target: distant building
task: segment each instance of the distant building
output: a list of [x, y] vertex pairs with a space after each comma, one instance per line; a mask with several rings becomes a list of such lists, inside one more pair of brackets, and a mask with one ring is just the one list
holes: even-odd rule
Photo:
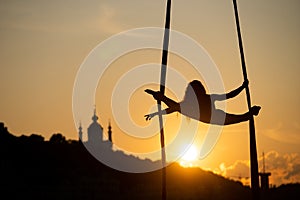
[[82, 142], [82, 135], [83, 135], [81, 123], [79, 125], [79, 129], [78, 133], [79, 137], [79, 142]]
[[[112, 148], [112, 128], [110, 123], [109, 121], [108, 130], [108, 140], [104, 140], [103, 137], [103, 127], [98, 123], [98, 119], [99, 119], [96, 113], [96, 109], [94, 109], [94, 113], [92, 117], [92, 122], [87, 129], [87, 139], [86, 144], [95, 146], [96, 145], [100, 145], [103, 147], [107, 146], [111, 148]], [[82, 141], [83, 135], [83, 129], [80, 122], [80, 125], [78, 130], [79, 140]]]
[[262, 190], [266, 190], [269, 189], [269, 176], [271, 176], [271, 173], [269, 172], [265, 172], [265, 166], [264, 151], [263, 154], [263, 172], [259, 173], [260, 179], [260, 186]]
[[108, 140], [112, 143], [113, 143], [112, 138], [112, 128], [109, 120], [108, 131]]

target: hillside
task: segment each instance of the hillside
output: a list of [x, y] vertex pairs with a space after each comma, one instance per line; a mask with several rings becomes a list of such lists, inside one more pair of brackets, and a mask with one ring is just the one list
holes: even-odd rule
[[[46, 141], [40, 136], [36, 135], [16, 137], [7, 131], [2, 122], [0, 129], [0, 153], [1, 159], [0, 168], [1, 172], [0, 185], [1, 199], [81, 199], [160, 199], [161, 189], [161, 172], [157, 171], [148, 173], [136, 174], [120, 172], [110, 168], [102, 164], [89, 154], [89, 153], [81, 143], [76, 141], [54, 140]], [[241, 183], [230, 180], [199, 168], [184, 168], [175, 163], [167, 167], [167, 187], [168, 199], [201, 199], [205, 200], [232, 199], [241, 199], [245, 200], [250, 199], [251, 193], [249, 187], [244, 187]], [[298, 195], [294, 199], [299, 199], [299, 184], [281, 186], [270, 190], [268, 195], [270, 199], [293, 199], [293, 198], [286, 195]]]

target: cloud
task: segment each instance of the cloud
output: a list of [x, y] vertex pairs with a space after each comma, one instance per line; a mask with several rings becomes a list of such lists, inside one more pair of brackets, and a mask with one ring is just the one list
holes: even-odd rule
[[[17, 30], [42, 33], [78, 33], [90, 31], [94, 32], [99, 31], [99, 20], [103, 15], [102, 11], [100, 3], [96, 1], [92, 1], [87, 4], [86, 2], [77, 0], [69, 1], [37, 1], [29, 0], [25, 2], [21, 1], [7, 1], [4, 3], [0, 3], [0, 26], [5, 29], [12, 30]], [[104, 11], [104, 15], [108, 14]]]
[[[282, 155], [275, 151], [270, 151], [272, 152], [269, 152], [265, 155], [266, 171], [271, 172], [272, 174], [270, 178], [273, 183], [271, 184], [275, 184], [277, 185], [287, 183], [291, 183], [300, 182], [300, 157], [298, 153], [284, 154]], [[260, 158], [260, 166], [262, 166], [262, 158]]]
[[250, 164], [248, 160], [237, 160], [235, 163], [229, 166], [226, 166], [224, 162], [219, 165], [219, 169], [217, 169], [214, 171], [221, 175], [231, 179], [240, 181], [245, 185], [249, 185], [249, 168]]
[[280, 122], [275, 125], [274, 128], [268, 129], [263, 130], [262, 132], [268, 137], [274, 140], [281, 142], [292, 144], [299, 144], [300, 138], [299, 129], [300, 131], [299, 123], [296, 123], [296, 122], [291, 125], [287, 126], [284, 124]]
[[100, 16], [99, 26], [101, 27], [101, 31], [103, 31], [110, 34], [116, 34], [126, 29], [119, 22], [115, 20], [116, 18], [116, 10], [112, 7], [103, 4], [102, 6], [101, 4], [100, 11], [101, 15]]
[[[295, 153], [285, 154], [280, 154], [275, 151], [271, 151], [265, 154], [265, 168], [266, 172], [271, 172], [270, 180], [270, 184], [279, 186], [278, 185], [290, 183], [300, 183], [300, 158], [299, 154]], [[240, 180], [243, 184], [248, 185], [250, 182], [250, 165], [249, 160], [238, 160], [231, 165], [227, 166], [223, 163], [220, 164], [219, 168], [215, 170], [215, 172], [231, 179]], [[263, 156], [258, 158], [259, 171], [262, 172], [263, 170]]]
[[227, 176], [232, 177], [236, 176], [241, 177], [245, 177], [243, 178], [249, 177], [249, 161], [244, 160], [244, 161], [239, 160], [237, 161], [232, 165], [227, 168], [226, 171]]

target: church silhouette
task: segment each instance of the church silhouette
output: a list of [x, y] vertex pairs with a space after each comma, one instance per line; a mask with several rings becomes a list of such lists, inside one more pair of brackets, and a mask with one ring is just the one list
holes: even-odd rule
[[[136, 173], [155, 170], [161, 168], [161, 162], [158, 160], [154, 161], [148, 158], [144, 158], [142, 159], [135, 155], [130, 152], [126, 152], [122, 149], [118, 149], [118, 146], [115, 144], [113, 144], [112, 133], [112, 129], [110, 121], [108, 123], [107, 135], [107, 139], [105, 139], [103, 130], [104, 130], [100, 123], [98, 122], [99, 116], [98, 118], [95, 107], [94, 110], [91, 123], [88, 127], [86, 133], [83, 132], [83, 128], [80, 122], [78, 129], [79, 142], [84, 145], [84, 146], [89, 152], [91, 154], [99, 161], [108, 166], [122, 171], [129, 172], [134, 172]], [[87, 140], [82, 139], [87, 137]]]
[[81, 124], [81, 122], [78, 129], [79, 141], [80, 141], [85, 144], [91, 146], [100, 146], [112, 149], [113, 144], [112, 139], [112, 128], [110, 123], [109, 121], [108, 130], [108, 140], [104, 140], [103, 133], [103, 127], [99, 124], [98, 120], [99, 118], [96, 113], [96, 109], [95, 107], [94, 112], [92, 118], [92, 123], [88, 126], [87, 131], [87, 141], [84, 142], [83, 139], [83, 128]]

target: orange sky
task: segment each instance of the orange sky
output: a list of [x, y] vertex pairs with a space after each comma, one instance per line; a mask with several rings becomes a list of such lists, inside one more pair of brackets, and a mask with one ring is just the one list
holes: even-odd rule
[[[61, 132], [68, 138], [77, 139], [77, 132], [72, 115], [72, 93], [77, 71], [85, 58], [94, 47], [111, 36], [125, 30], [144, 27], [164, 27], [165, 1], [115, 1], [103, 0], [86, 2], [77, 0], [63, 1], [28, 1], [0, 1], [0, 72], [1, 76], [0, 83], [1, 100], [0, 105], [0, 121], [4, 122], [11, 132], [17, 135], [36, 133], [43, 135], [47, 140], [53, 133]], [[256, 125], [258, 154], [266, 153], [267, 169], [271, 170], [273, 185], [291, 181], [300, 181], [300, 174], [289, 176], [300, 167], [300, 136], [299, 97], [300, 85], [298, 76], [299, 72], [300, 33], [299, 14], [300, 3], [296, 0], [282, 1], [278, 0], [252, 1], [240, 0], [238, 3], [251, 93], [253, 104], [262, 105], [261, 114], [255, 118]], [[239, 86], [242, 82], [242, 78], [232, 4], [230, 0], [225, 1], [209, 0], [185, 1], [173, 0], [171, 28], [188, 35], [204, 47], [218, 67], [224, 82], [225, 90], [229, 91]], [[193, 164], [230, 176], [249, 176], [249, 172], [245, 164], [249, 157], [248, 123], [243, 123], [224, 128], [216, 146], [208, 157]], [[124, 142], [125, 135], [119, 130], [107, 105], [109, 98], [106, 94], [110, 92], [118, 77], [122, 76], [122, 72], [141, 64], [152, 62], [160, 62], [160, 51], [141, 51], [126, 55], [114, 62], [103, 81], [107, 88], [102, 88], [100, 82], [96, 96], [97, 111], [100, 117], [99, 121], [104, 127], [105, 133], [109, 118], [111, 118], [115, 142], [128, 151], [142, 151], [143, 143], [139, 144], [141, 149], [133, 147], [129, 140]], [[150, 96], [144, 94], [141, 88], [132, 95], [131, 115], [135, 122], [142, 126], [146, 126], [154, 122], [145, 122], [143, 116], [155, 103]], [[239, 113], [246, 111], [245, 93], [242, 93], [238, 98], [228, 101], [227, 111]], [[169, 64], [188, 74], [193, 72], [181, 70], [183, 66], [188, 68], [189, 64], [176, 56], [170, 56]], [[195, 145], [200, 148], [206, 126], [200, 123]], [[147, 141], [146, 149], [159, 148], [159, 142], [157, 135]], [[174, 114], [165, 118], [173, 125], [182, 118]], [[167, 140], [171, 140], [173, 131], [171, 130], [166, 133]], [[86, 109], [92, 114], [93, 105]], [[188, 78], [196, 77], [192, 75]]]

